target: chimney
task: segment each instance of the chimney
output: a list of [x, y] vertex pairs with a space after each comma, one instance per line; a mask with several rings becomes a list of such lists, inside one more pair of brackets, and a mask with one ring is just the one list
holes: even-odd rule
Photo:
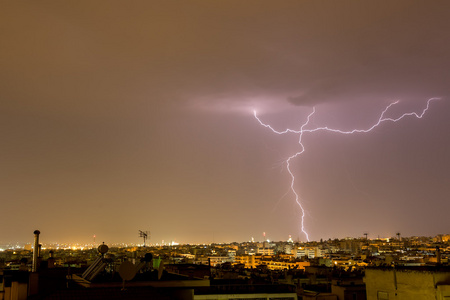
[[38, 260], [40, 247], [39, 242], [39, 236], [40, 232], [39, 230], [35, 230], [34, 233], [35, 237], [34, 238], [34, 244], [33, 255], [32, 268], [32, 272], [37, 272], [37, 270]]
[[49, 270], [50, 268], [54, 268], [55, 266], [55, 261], [54, 254], [53, 250], [50, 250], [49, 255], [49, 257], [47, 261], [48, 265]]

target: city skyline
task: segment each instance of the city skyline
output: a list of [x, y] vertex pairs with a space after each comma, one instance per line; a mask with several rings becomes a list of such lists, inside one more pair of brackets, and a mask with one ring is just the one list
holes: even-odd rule
[[2, 3], [0, 13], [0, 31], [3, 41], [0, 51], [0, 137], [0, 197], [1, 201], [0, 242], [29, 241], [32, 230], [41, 229], [43, 241], [88, 243], [94, 235], [106, 243], [130, 243], [139, 240], [138, 229], [153, 232], [149, 242], [167, 240], [188, 243], [241, 241], [267, 233], [273, 240], [297, 239], [306, 241], [300, 229], [301, 212], [295, 202], [284, 161], [299, 149], [298, 136], [279, 136], [263, 128], [254, 117], [254, 110], [268, 124], [281, 131], [290, 128], [299, 130], [313, 109], [312, 127], [326, 126], [344, 131], [370, 127], [389, 103], [400, 101], [386, 115], [395, 118], [406, 112], [421, 113], [429, 99], [435, 98], [423, 118], [407, 118], [395, 124], [385, 123], [369, 134], [345, 136], [321, 131], [304, 137], [305, 152], [290, 165], [305, 211], [305, 226], [312, 240], [358, 236], [368, 231], [370, 237], [403, 235], [431, 236], [448, 233], [450, 161], [449, 111], [450, 75], [450, 21], [446, 14], [450, 6], [446, 1], [423, 2], [407, 1], [364, 3], [353, 1], [330, 3], [288, 1], [281, 4], [270, 1], [184, 2], [137, 2], [129, 6], [115, 0], [103, 5], [85, 1], [66, 3], [50, 1], [43, 3]]
[[[356, 237], [334, 238], [330, 238], [317, 240], [303, 241], [294, 239], [290, 236], [286, 239], [276, 240], [264, 239], [252, 237], [247, 240], [223, 241], [219, 241], [203, 243], [199, 243], [171, 241], [166, 240], [150, 242], [146, 241], [145, 246], [142, 240], [136, 239], [136, 241], [127, 243], [121, 242], [117, 243], [113, 242], [97, 241], [92, 241], [84, 243], [74, 242], [40, 241], [41, 250], [61, 249], [62, 250], [86, 250], [98, 248], [101, 245], [106, 245], [110, 247], [141, 247], [145, 248], [164, 247], [201, 246], [221, 245], [240, 244], [262, 244], [266, 243], [270, 244], [283, 243], [287, 243], [310, 246], [325, 243], [341, 241], [382, 241], [386, 242], [407, 241], [432, 241], [436, 242], [439, 239], [444, 242], [448, 242], [450, 234], [440, 234], [433, 236], [404, 236], [398, 232], [394, 236], [384, 237], [379, 236], [375, 237], [370, 237], [368, 233], [366, 238], [366, 233]], [[0, 240], [0, 251], [19, 249], [29, 250], [33, 250], [33, 238], [25, 242], [13, 242], [5, 243]]]

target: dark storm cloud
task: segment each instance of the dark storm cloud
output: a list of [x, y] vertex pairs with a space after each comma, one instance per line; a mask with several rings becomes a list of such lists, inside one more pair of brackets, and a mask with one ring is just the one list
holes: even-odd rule
[[[445, 15], [447, 3], [408, 1], [392, 3], [362, 3], [351, 1], [323, 4], [316, 2], [284, 2], [276, 6], [268, 2], [201, 2], [164, 2], [157, 5], [145, 3], [125, 8], [121, 2], [112, 2], [105, 6], [93, 3], [13, 5], [12, 13], [5, 12], [3, 17], [5, 44], [2, 62], [3, 89], [7, 91], [13, 86], [26, 84], [31, 90], [42, 91], [42, 86], [51, 86], [51, 91], [46, 91], [41, 102], [68, 96], [68, 101], [93, 101], [95, 107], [97, 93], [112, 100], [147, 89], [156, 97], [164, 97], [166, 101], [190, 102], [213, 107], [223, 101], [247, 102], [249, 98], [263, 98], [300, 105], [365, 98], [397, 98], [406, 94], [439, 95], [448, 91], [445, 81], [449, 74], [449, 52], [448, 19]], [[69, 83], [64, 79], [74, 79], [77, 83]], [[18, 66], [24, 67], [18, 72]]]
[[[345, 15], [345, 5], [340, 6], [341, 10], [335, 13], [324, 32], [327, 37], [322, 40], [321, 46], [326, 50], [311, 57], [310, 67], [317, 72], [320, 79], [309, 83], [306, 92], [299, 96], [290, 98], [290, 102], [299, 105], [306, 103], [341, 100], [393, 98], [416, 95], [422, 97], [448, 94], [449, 89], [446, 83], [450, 66], [448, 21], [443, 12], [450, 7], [447, 3], [437, 2], [430, 6], [418, 1], [398, 2], [392, 6], [383, 6], [381, 2], [371, 9], [372, 16], [367, 15], [368, 11], [361, 7], [352, 17], [345, 20], [340, 19]], [[341, 22], [348, 24], [344, 31], [335, 31]]]

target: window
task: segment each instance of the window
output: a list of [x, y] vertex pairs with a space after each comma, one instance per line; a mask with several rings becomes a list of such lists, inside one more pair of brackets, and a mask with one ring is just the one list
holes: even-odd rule
[[378, 291], [377, 294], [377, 299], [380, 300], [387, 300], [389, 299], [389, 295], [388, 292], [380, 291]]

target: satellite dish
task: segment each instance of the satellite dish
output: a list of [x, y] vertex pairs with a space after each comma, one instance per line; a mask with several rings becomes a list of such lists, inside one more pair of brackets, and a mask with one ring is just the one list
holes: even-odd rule
[[146, 253], [143, 260], [146, 262], [151, 262], [153, 258], [153, 257], [152, 253]]
[[109, 250], [108, 246], [103, 243], [103, 244], [98, 247], [98, 252], [103, 255], [108, 252], [108, 248]]
[[119, 270], [119, 274], [124, 281], [128, 281], [132, 280], [135, 277], [136, 273], [136, 269], [134, 265], [134, 264], [129, 261], [125, 261], [120, 265]]

